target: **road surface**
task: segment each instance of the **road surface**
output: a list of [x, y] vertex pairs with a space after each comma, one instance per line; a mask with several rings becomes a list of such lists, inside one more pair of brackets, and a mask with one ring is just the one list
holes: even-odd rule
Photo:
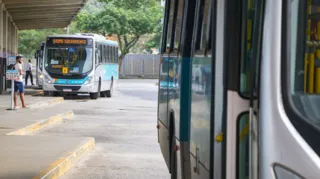
[[91, 100], [87, 97], [73, 97], [67, 101], [68, 106], [72, 106], [76, 116], [73, 120], [65, 121], [64, 123], [42, 131], [37, 135], [79, 136], [95, 137], [96, 142], [96, 146], [95, 150], [85, 157], [62, 178], [65, 179], [159, 179], [166, 179], [171, 178], [161, 153], [157, 139], [156, 119], [157, 117], [157, 91], [156, 80], [121, 80], [117, 89], [112, 98], [106, 98], [95, 100]]

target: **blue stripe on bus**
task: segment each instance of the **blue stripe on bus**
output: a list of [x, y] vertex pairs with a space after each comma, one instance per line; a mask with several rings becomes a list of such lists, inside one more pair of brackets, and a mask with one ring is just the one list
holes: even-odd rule
[[88, 79], [88, 77], [86, 77], [82, 79], [55, 79], [54, 84], [61, 84], [76, 85], [81, 85], [85, 83]]
[[192, 77], [191, 70], [192, 62], [190, 58], [182, 58], [181, 63], [181, 75], [180, 73], [181, 80], [180, 95], [181, 93], [180, 102], [180, 141], [189, 141], [190, 135], [189, 136], [190, 131], [189, 128], [190, 124], [191, 106], [190, 107], [191, 99], [191, 81]]

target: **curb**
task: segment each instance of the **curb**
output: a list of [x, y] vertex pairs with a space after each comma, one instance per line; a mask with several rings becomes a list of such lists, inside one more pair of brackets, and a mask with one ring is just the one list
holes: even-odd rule
[[33, 104], [32, 104], [28, 107], [31, 109], [39, 108], [45, 106], [54, 105], [59, 104], [64, 102], [64, 98], [62, 97], [58, 97], [47, 101], [40, 102]]
[[95, 142], [94, 138], [87, 138], [88, 140], [83, 144], [75, 150], [72, 152], [67, 153], [67, 155], [63, 157], [61, 157], [50, 165], [49, 167], [42, 172], [41, 172], [40, 176], [36, 176], [31, 179], [47, 179], [58, 178], [65, 174], [72, 167], [78, 162], [81, 157], [88, 153], [95, 148]]
[[28, 126], [24, 127], [12, 132], [5, 134], [8, 135], [28, 135], [40, 130], [51, 125], [53, 125], [62, 122], [63, 119], [70, 119], [74, 117], [74, 114], [72, 110], [53, 116], [46, 119], [32, 124]]

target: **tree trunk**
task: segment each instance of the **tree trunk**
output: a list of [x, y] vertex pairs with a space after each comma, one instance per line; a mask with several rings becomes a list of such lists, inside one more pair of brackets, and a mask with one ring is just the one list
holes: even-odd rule
[[123, 60], [125, 55], [122, 55], [122, 53], [119, 57], [119, 59], [118, 66], [119, 64], [118, 68], [119, 74], [121, 72], [121, 68]]

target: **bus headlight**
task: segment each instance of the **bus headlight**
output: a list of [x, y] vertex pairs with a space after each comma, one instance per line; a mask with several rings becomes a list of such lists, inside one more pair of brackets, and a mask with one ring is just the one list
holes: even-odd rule
[[44, 75], [42, 74], [38, 76], [40, 77], [39, 78], [43, 79], [44, 77]]
[[52, 84], [53, 82], [53, 81], [49, 76], [45, 75], [44, 76], [45, 82], [49, 84]]
[[87, 80], [84, 84], [85, 85], [87, 85], [93, 82], [94, 78], [94, 76], [89, 76]]

